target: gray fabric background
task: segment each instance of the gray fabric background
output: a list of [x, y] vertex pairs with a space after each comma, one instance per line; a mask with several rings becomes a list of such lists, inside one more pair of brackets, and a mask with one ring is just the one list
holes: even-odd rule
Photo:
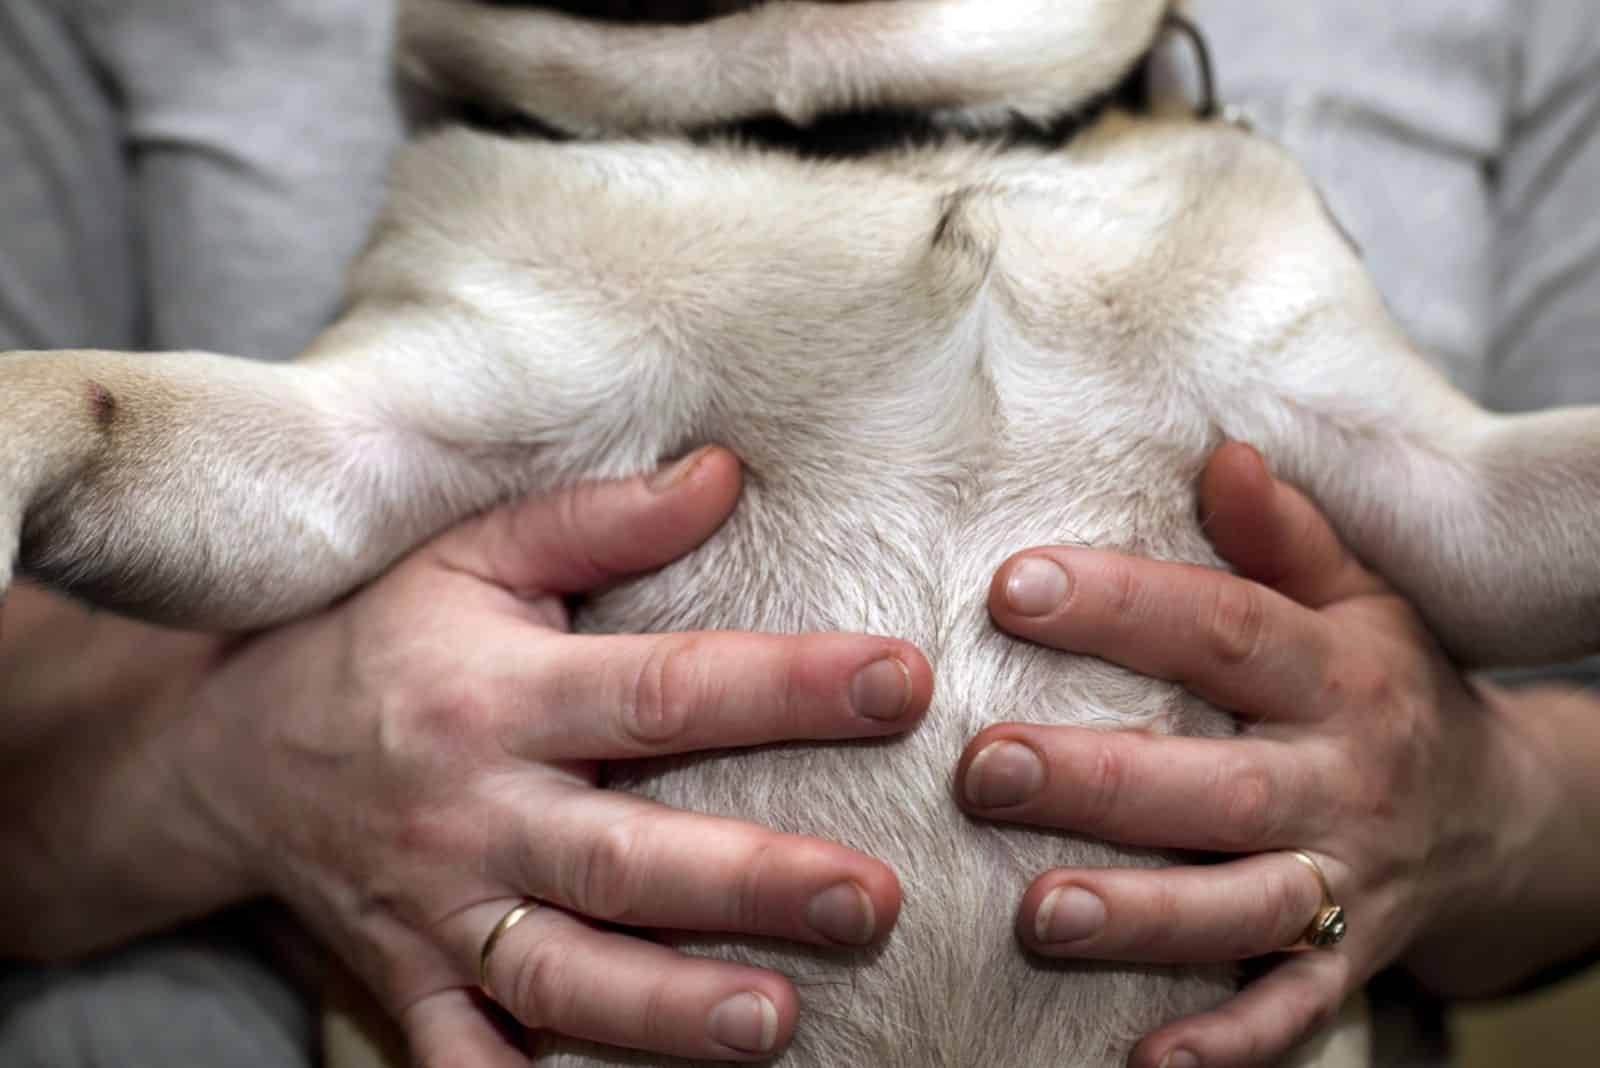
[[[357, 249], [380, 196], [381, 177], [400, 133], [386, 68], [388, 12], [386, 0], [3, 0], [0, 28], [0, 347], [201, 348], [266, 359], [292, 356], [336, 309], [341, 272]], [[1210, 35], [1225, 96], [1301, 156], [1360, 245], [1397, 315], [1458, 383], [1500, 408], [1600, 401], [1600, 135], [1600, 23], [1591, 0], [1310, 0], [1298, 4], [1195, 0], [1190, 8]], [[0, 1065], [295, 1066], [307, 1062], [310, 1017], [226, 924], [194, 933], [159, 940], [78, 969], [0, 975]]]
[[192, 348], [279, 359], [295, 354], [335, 309], [343, 272], [365, 236], [401, 128], [387, 73], [390, 16], [386, 0], [6, 0], [0, 7], [0, 340], [0, 347]]

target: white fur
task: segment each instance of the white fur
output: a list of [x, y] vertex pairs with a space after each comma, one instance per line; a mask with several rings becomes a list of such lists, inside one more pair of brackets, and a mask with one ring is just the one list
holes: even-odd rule
[[[1058, 864], [1165, 864], [1167, 857], [966, 821], [948, 798], [948, 767], [971, 734], [1000, 718], [1225, 734], [1229, 720], [1175, 687], [1003, 638], [988, 623], [982, 601], [992, 569], [1016, 548], [1062, 540], [1216, 565], [1194, 513], [1193, 483], [1207, 456], [1226, 437], [1251, 441], [1327, 510], [1356, 548], [1414, 597], [1453, 650], [1472, 661], [1551, 658], [1600, 646], [1600, 413], [1590, 409], [1516, 420], [1484, 416], [1405, 344], [1305, 178], [1277, 148], [1222, 124], [1111, 116], [1063, 152], [941, 145], [845, 163], [810, 163], [733, 144], [696, 147], [671, 139], [553, 145], [452, 130], [420, 141], [398, 162], [388, 213], [352, 280], [350, 310], [293, 368], [236, 374], [232, 362], [188, 356], [131, 363], [106, 353], [0, 363], [0, 417], [78, 461], [42, 489], [29, 461], [36, 438], [10, 435], [0, 456], [0, 517], [26, 513], [24, 569], [177, 619], [257, 626], [328, 602], [431, 532], [492, 501], [589, 477], [630, 474], [706, 441], [731, 445], [748, 465], [748, 490], [735, 517], [707, 546], [666, 571], [604, 596], [580, 617], [590, 630], [732, 628], [881, 631], [916, 641], [936, 664], [940, 689], [924, 728], [885, 747], [804, 747], [673, 762], [643, 771], [629, 787], [673, 803], [839, 840], [885, 858], [903, 876], [907, 903], [888, 947], [860, 955], [715, 941], [705, 951], [780, 967], [799, 978], [808, 1020], [784, 1065], [1117, 1065], [1141, 1033], [1228, 996], [1230, 970], [1044, 966], [1015, 948], [1011, 913], [1029, 877]], [[554, 120], [569, 128], [691, 125], [772, 105], [796, 115], [864, 100], [984, 111], [1032, 70], [1018, 107], [1069, 105], [1147, 45], [1157, 4], [782, 3], [696, 31], [567, 26], [547, 44], [515, 33], [500, 18], [551, 27], [553, 16], [472, 11], [437, 0], [449, 46], [427, 54], [457, 82], [528, 107], [554, 100], [539, 73], [566, 54], [597, 69], [602, 44], [649, 52], [641, 79], [573, 80]], [[847, 82], [848, 65], [798, 81], [763, 59], [745, 82], [745, 59], [706, 42], [762, 25], [804, 54], [817, 27], [839, 27], [846, 54], [885, 61]], [[1033, 43], [1074, 26], [1111, 42], [1093, 77], [1035, 64]], [[995, 25], [986, 40], [1016, 62], [981, 68], [933, 27]], [[648, 1059], [568, 1046], [560, 1064], [647, 1063]], [[848, 46], [881, 27], [907, 62]], [[699, 96], [698, 63], [731, 80]], [[86, 402], [98, 389], [117, 398], [112, 418]], [[1025, 33], [995, 12], [1029, 13], [1039, 25]], [[50, 366], [49, 387], [12, 388]], [[921, 63], [946, 85], [933, 100]]]

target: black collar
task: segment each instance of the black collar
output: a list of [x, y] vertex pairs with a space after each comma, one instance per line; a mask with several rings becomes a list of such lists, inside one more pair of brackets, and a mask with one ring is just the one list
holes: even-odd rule
[[1141, 112], [1148, 109], [1147, 63], [1141, 62], [1118, 86], [1071, 111], [1042, 122], [1014, 113], [1003, 123], [970, 128], [935, 120], [925, 112], [882, 110], [825, 115], [803, 126], [773, 115], [699, 128], [689, 135], [697, 142], [729, 140], [792, 152], [804, 158], [823, 159], [860, 158], [876, 154], [960, 140], [999, 147], [1030, 146], [1054, 150], [1064, 145], [1114, 107]]
[[[713, 124], [689, 130], [684, 135], [697, 144], [731, 141], [787, 151], [808, 159], [860, 158], [880, 153], [957, 140], [1005, 147], [1022, 145], [1049, 148], [1061, 147], [1113, 107], [1143, 113], [1149, 108], [1148, 59], [1143, 59], [1112, 89], [1077, 108], [1044, 122], [1014, 114], [1005, 123], [966, 128], [935, 120], [925, 112], [885, 109], [823, 115], [804, 126], [773, 115], [757, 116], [733, 122]], [[463, 101], [449, 117], [472, 128], [502, 136], [564, 142], [574, 138], [535, 117], [502, 111]]]

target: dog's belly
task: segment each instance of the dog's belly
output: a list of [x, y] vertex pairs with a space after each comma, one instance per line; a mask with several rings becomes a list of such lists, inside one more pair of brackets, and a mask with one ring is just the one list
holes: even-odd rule
[[[1029, 880], [1054, 866], [1156, 864], [1171, 858], [965, 820], [951, 800], [950, 774], [965, 743], [984, 726], [1007, 719], [1223, 734], [1229, 721], [1175, 688], [1094, 661], [1060, 655], [997, 635], [985, 614], [988, 579], [1006, 555], [1037, 543], [1083, 543], [1170, 559], [1216, 563], [1196, 519], [1192, 484], [1221, 435], [1170, 328], [1194, 293], [1174, 232], [1198, 179], [1146, 143], [1121, 152], [1114, 135], [1085, 154], [930, 151], [885, 165], [811, 166], [734, 149], [696, 150], [673, 145], [557, 148], [465, 141], [402, 178], [399, 223], [448, 219], [400, 235], [365, 283], [379, 293], [395, 265], [426, 263], [430, 273], [390, 276], [389, 289], [449, 292], [449, 308], [475, 307], [470, 328], [511, 367], [528, 339], [557, 334], [570, 351], [619, 353], [567, 371], [598, 399], [553, 460], [557, 481], [636, 470], [697, 443], [725, 443], [747, 463], [747, 493], [727, 527], [690, 558], [588, 605], [580, 620], [594, 631], [726, 629], [879, 632], [917, 642], [935, 666], [938, 687], [927, 721], [907, 739], [876, 745], [798, 746], [644, 766], [618, 784], [668, 803], [840, 841], [884, 860], [901, 875], [906, 899], [897, 929], [881, 951], [831, 952], [715, 940], [691, 946], [793, 974], [804, 1000], [802, 1031], [781, 1062], [795, 1067], [1121, 1065], [1135, 1040], [1161, 1024], [1218, 1002], [1234, 989], [1230, 970], [1051, 965], [1026, 956], [1011, 935], [1015, 909]], [[503, 377], [473, 410], [480, 436], [504, 408], [511, 442], [517, 415]], [[570, 1063], [653, 1063], [650, 1058], [569, 1045]], [[522, 394], [534, 400], [566, 382], [533, 365]], [[514, 233], [530, 212], [555, 222]]]
[[1056, 866], [1144, 865], [1171, 860], [1078, 839], [978, 824], [963, 817], [951, 797], [951, 771], [965, 744], [984, 726], [1009, 719], [1220, 734], [1226, 722], [1176, 689], [1090, 660], [1057, 654], [996, 634], [984, 607], [989, 574], [1009, 552], [1029, 545], [1083, 539], [1102, 545], [1128, 545], [1128, 534], [1160, 508], [1170, 541], [1130, 540], [1168, 555], [1203, 558], [1183, 471], [1166, 470], [1167, 494], [1145, 482], [1150, 501], [1093, 501], [1112, 478], [1079, 478], [1064, 464], [1048, 483], [996, 479], [955, 508], [935, 506], [934, 486], [918, 508], [911, 487], [884, 485], [884, 496], [919, 514], [917, 539], [906, 538], [905, 512], [894, 530], [876, 529], [878, 510], [833, 497], [834, 523], [819, 524], [814, 505], [757, 486], [722, 536], [682, 567], [614, 595], [583, 619], [586, 626], [626, 630], [647, 619], [652, 626], [790, 631], [841, 630], [905, 635], [926, 651], [936, 670], [936, 695], [926, 722], [908, 739], [875, 745], [795, 746], [657, 764], [624, 776], [618, 784], [677, 807], [754, 820], [782, 830], [839, 841], [885, 860], [901, 877], [906, 899], [896, 931], [883, 951], [835, 952], [700, 940], [689, 948], [775, 968], [794, 977], [804, 1000], [803, 1029], [782, 1064], [811, 1066], [944, 1066], [1121, 1065], [1135, 1040], [1167, 1021], [1217, 1003], [1233, 986], [1226, 968], [1193, 971], [1050, 965], [1026, 955], [1012, 935], [1015, 911], [1031, 879]]

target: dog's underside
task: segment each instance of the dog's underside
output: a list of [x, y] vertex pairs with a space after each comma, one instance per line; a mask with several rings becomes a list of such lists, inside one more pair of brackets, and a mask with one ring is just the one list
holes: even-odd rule
[[[681, 563], [594, 600], [580, 618], [592, 630], [876, 631], [918, 642], [936, 666], [940, 688], [924, 727], [893, 745], [788, 748], [654, 765], [624, 784], [668, 803], [837, 840], [885, 859], [903, 879], [907, 901], [889, 944], [865, 953], [691, 939], [683, 945], [794, 975], [806, 1009], [788, 1066], [1119, 1065], [1139, 1036], [1232, 993], [1231, 969], [1053, 965], [1026, 956], [1009, 934], [1022, 887], [1051, 866], [1161, 864], [1172, 858], [963, 819], [949, 798], [948, 767], [974, 732], [1003, 718], [1221, 735], [1230, 720], [1173, 686], [1000, 637], [982, 601], [993, 567], [1018, 547], [1066, 541], [1215, 566], [1192, 491], [1205, 458], [1224, 439], [1248, 441], [1319, 503], [1355, 549], [1414, 600], [1463, 665], [1556, 660], [1600, 649], [1600, 409], [1510, 418], [1487, 415], [1447, 385], [1400, 335], [1307, 178], [1272, 144], [1222, 123], [1110, 113], [1062, 148], [985, 141], [974, 133], [1021, 120], [1047, 127], [1111, 89], [1152, 45], [1166, 0], [922, 0], [771, 4], [696, 22], [644, 25], [452, 0], [408, 0], [400, 29], [410, 72], [437, 89], [535, 119], [568, 140], [515, 140], [453, 127], [418, 140], [397, 163], [388, 210], [351, 280], [347, 312], [294, 364], [277, 368], [205, 354], [19, 353], [0, 359], [0, 585], [19, 572], [112, 607], [168, 622], [249, 629], [326, 606], [453, 521], [518, 494], [641, 471], [704, 442], [731, 446], [748, 468], [743, 502], [721, 533]], [[770, 116], [803, 129], [820, 116], [869, 108], [918, 113], [947, 134], [925, 144], [827, 162], [686, 132]], [[649, 1063], [657, 1059], [556, 1042], [558, 1065]]]

